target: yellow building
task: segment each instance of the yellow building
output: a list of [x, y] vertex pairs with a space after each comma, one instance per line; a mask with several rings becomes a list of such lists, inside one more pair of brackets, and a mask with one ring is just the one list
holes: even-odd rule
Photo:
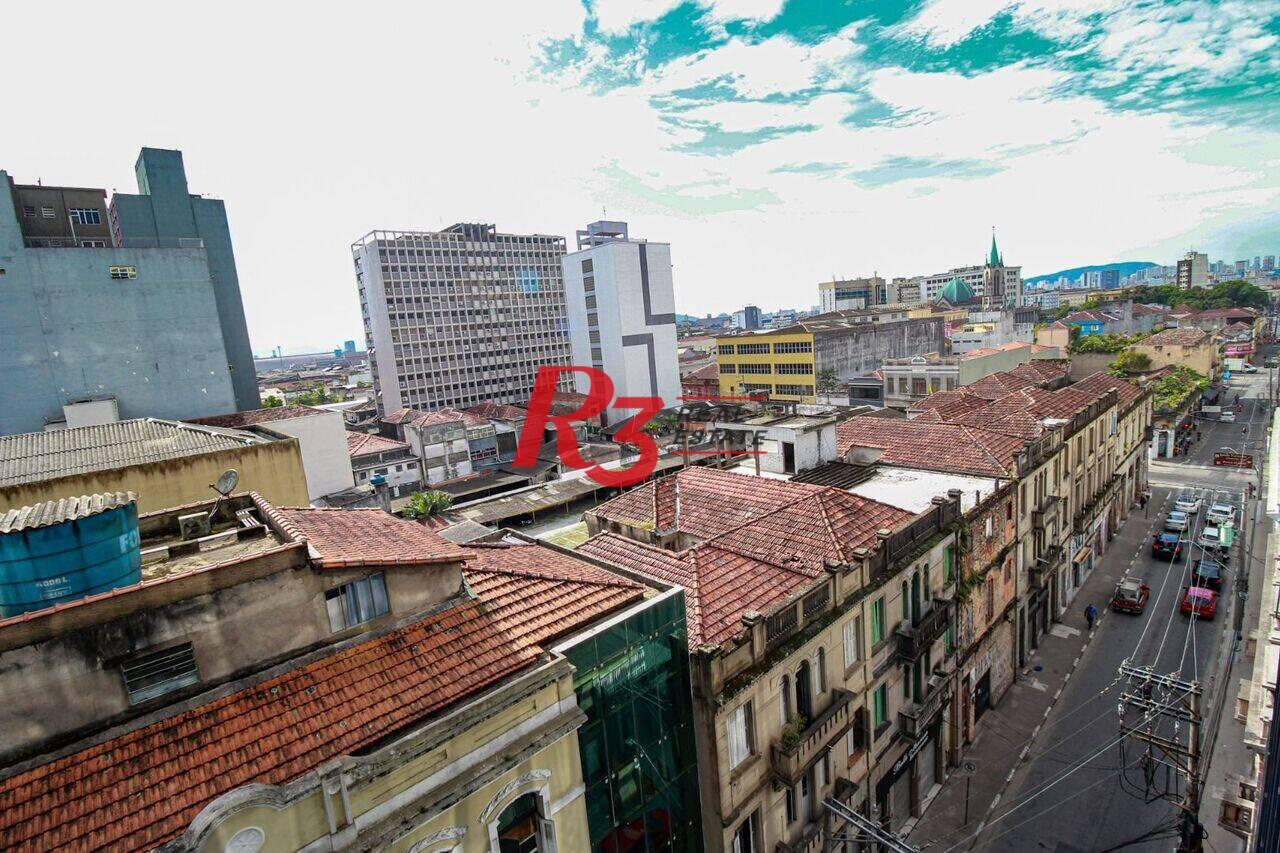
[[1207, 333], [1197, 328], [1177, 328], [1162, 331], [1131, 346], [1132, 351], [1147, 355], [1151, 362], [1151, 370], [1172, 366], [1185, 366], [1210, 379], [1216, 377], [1218, 365], [1218, 348], [1212, 337]]
[[277, 505], [309, 505], [308, 487], [298, 440], [239, 430], [219, 428], [148, 418], [0, 437], [0, 512], [72, 496], [128, 491], [138, 494], [138, 510], [144, 513], [205, 500], [215, 495], [210, 486], [229, 468], [239, 473], [237, 491], [255, 491]]
[[837, 384], [871, 373], [887, 359], [907, 357], [926, 352], [942, 352], [945, 347], [945, 319], [937, 313], [915, 318], [907, 305], [874, 309], [838, 311], [810, 317], [786, 328], [717, 336], [716, 343], [720, 396], [735, 397], [754, 392], [767, 394], [771, 399], [805, 403], [815, 403], [819, 377], [828, 370]]

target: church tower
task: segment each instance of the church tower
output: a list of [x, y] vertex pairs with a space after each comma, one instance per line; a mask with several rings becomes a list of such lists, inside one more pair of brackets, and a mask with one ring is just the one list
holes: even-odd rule
[[983, 272], [983, 309], [992, 311], [1016, 306], [1010, 304], [1010, 294], [1006, 294], [1006, 269], [1002, 258], [998, 250], [993, 227], [990, 251]]

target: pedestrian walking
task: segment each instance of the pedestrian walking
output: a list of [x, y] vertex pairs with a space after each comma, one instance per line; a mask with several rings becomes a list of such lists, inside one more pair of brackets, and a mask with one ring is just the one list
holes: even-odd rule
[[1095, 621], [1097, 618], [1097, 611], [1094, 605], [1091, 603], [1085, 608], [1085, 615], [1089, 630], [1092, 631], [1094, 627]]

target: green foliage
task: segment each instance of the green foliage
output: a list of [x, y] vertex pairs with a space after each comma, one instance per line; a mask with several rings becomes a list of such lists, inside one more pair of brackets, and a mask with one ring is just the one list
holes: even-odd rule
[[327, 403], [340, 401], [340, 397], [335, 393], [331, 394], [322, 386], [318, 386], [314, 389], [300, 394], [295, 398], [294, 403], [298, 405], [318, 405]]
[[666, 434], [672, 432], [677, 426], [679, 422], [679, 415], [675, 412], [667, 411], [663, 411], [654, 416], [644, 427], [644, 431], [652, 435]]
[[282, 398], [273, 394], [262, 399], [261, 404], [261, 408], [276, 408], [283, 407], [284, 403]]
[[1155, 287], [1138, 287], [1130, 289], [1127, 295], [1137, 301], [1175, 306], [1184, 304], [1199, 310], [1212, 308], [1249, 307], [1264, 309], [1269, 305], [1269, 298], [1266, 292], [1252, 284], [1239, 280], [1220, 283], [1211, 288], [1183, 290], [1175, 285], [1166, 285]]
[[818, 371], [816, 378], [816, 385], [817, 391], [824, 393], [829, 393], [838, 390], [840, 385], [837, 371], [833, 368], [827, 368], [822, 370]]
[[409, 519], [424, 518], [441, 514], [452, 506], [453, 498], [446, 493], [434, 490], [413, 493], [401, 512], [403, 517]]
[[1188, 398], [1205, 390], [1208, 386], [1207, 378], [1188, 367], [1179, 365], [1156, 381], [1154, 385], [1153, 407], [1157, 411], [1174, 411], [1179, 409]]
[[1140, 373], [1145, 373], [1151, 369], [1151, 356], [1129, 349], [1120, 352], [1116, 360], [1109, 365], [1109, 370], [1115, 375], [1124, 375]]
[[1119, 353], [1129, 346], [1143, 339], [1148, 335], [1140, 334], [1130, 336], [1110, 334], [1088, 336], [1075, 339], [1069, 348], [1072, 353], [1105, 353], [1112, 354]]
[[781, 747], [785, 750], [790, 750], [799, 745], [802, 740], [807, 721], [802, 715], [797, 715], [784, 726], [780, 738]]

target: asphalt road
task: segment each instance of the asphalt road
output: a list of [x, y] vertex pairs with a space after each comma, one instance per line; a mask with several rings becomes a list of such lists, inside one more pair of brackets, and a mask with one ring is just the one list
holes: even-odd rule
[[[1176, 848], [1177, 811], [1169, 800], [1183, 794], [1177, 775], [1160, 763], [1144, 766], [1142, 745], [1131, 741], [1120, 744], [1118, 706], [1121, 691], [1131, 688], [1117, 672], [1125, 660], [1202, 683], [1206, 714], [1219, 692], [1220, 651], [1231, 628], [1235, 577], [1244, 558], [1245, 542], [1237, 540], [1232, 551], [1216, 618], [1212, 621], [1184, 616], [1177, 610], [1192, 560], [1200, 558], [1201, 548], [1184, 544], [1192, 559], [1171, 563], [1151, 557], [1150, 543], [1179, 491], [1192, 490], [1206, 496], [1205, 506], [1197, 516], [1195, 534], [1200, 531], [1209, 500], [1217, 490], [1228, 490], [1239, 508], [1249, 475], [1211, 467], [1213, 451], [1229, 447], [1239, 453], [1242, 444], [1260, 462], [1266, 415], [1266, 370], [1228, 383], [1246, 405], [1236, 424], [1202, 423], [1202, 438], [1187, 455], [1151, 465], [1152, 498], [1146, 513], [1134, 511], [1095, 570], [1101, 573], [1107, 599], [1114, 584], [1126, 575], [1144, 579], [1152, 591], [1143, 615], [1106, 612], [1079, 666], [1050, 713], [1038, 738], [973, 850], [1022, 851], [1168, 851]], [[1158, 723], [1156, 733], [1174, 737], [1173, 722]], [[1206, 755], [1214, 733], [1206, 730], [1202, 738]], [[1093, 600], [1100, 612], [1108, 610], [1108, 600]], [[1082, 609], [1090, 602], [1079, 596], [1073, 606]], [[1141, 715], [1130, 710], [1126, 719], [1134, 723]], [[1252, 502], [1245, 517], [1253, 517]], [[1186, 742], [1185, 728], [1177, 734]]]

